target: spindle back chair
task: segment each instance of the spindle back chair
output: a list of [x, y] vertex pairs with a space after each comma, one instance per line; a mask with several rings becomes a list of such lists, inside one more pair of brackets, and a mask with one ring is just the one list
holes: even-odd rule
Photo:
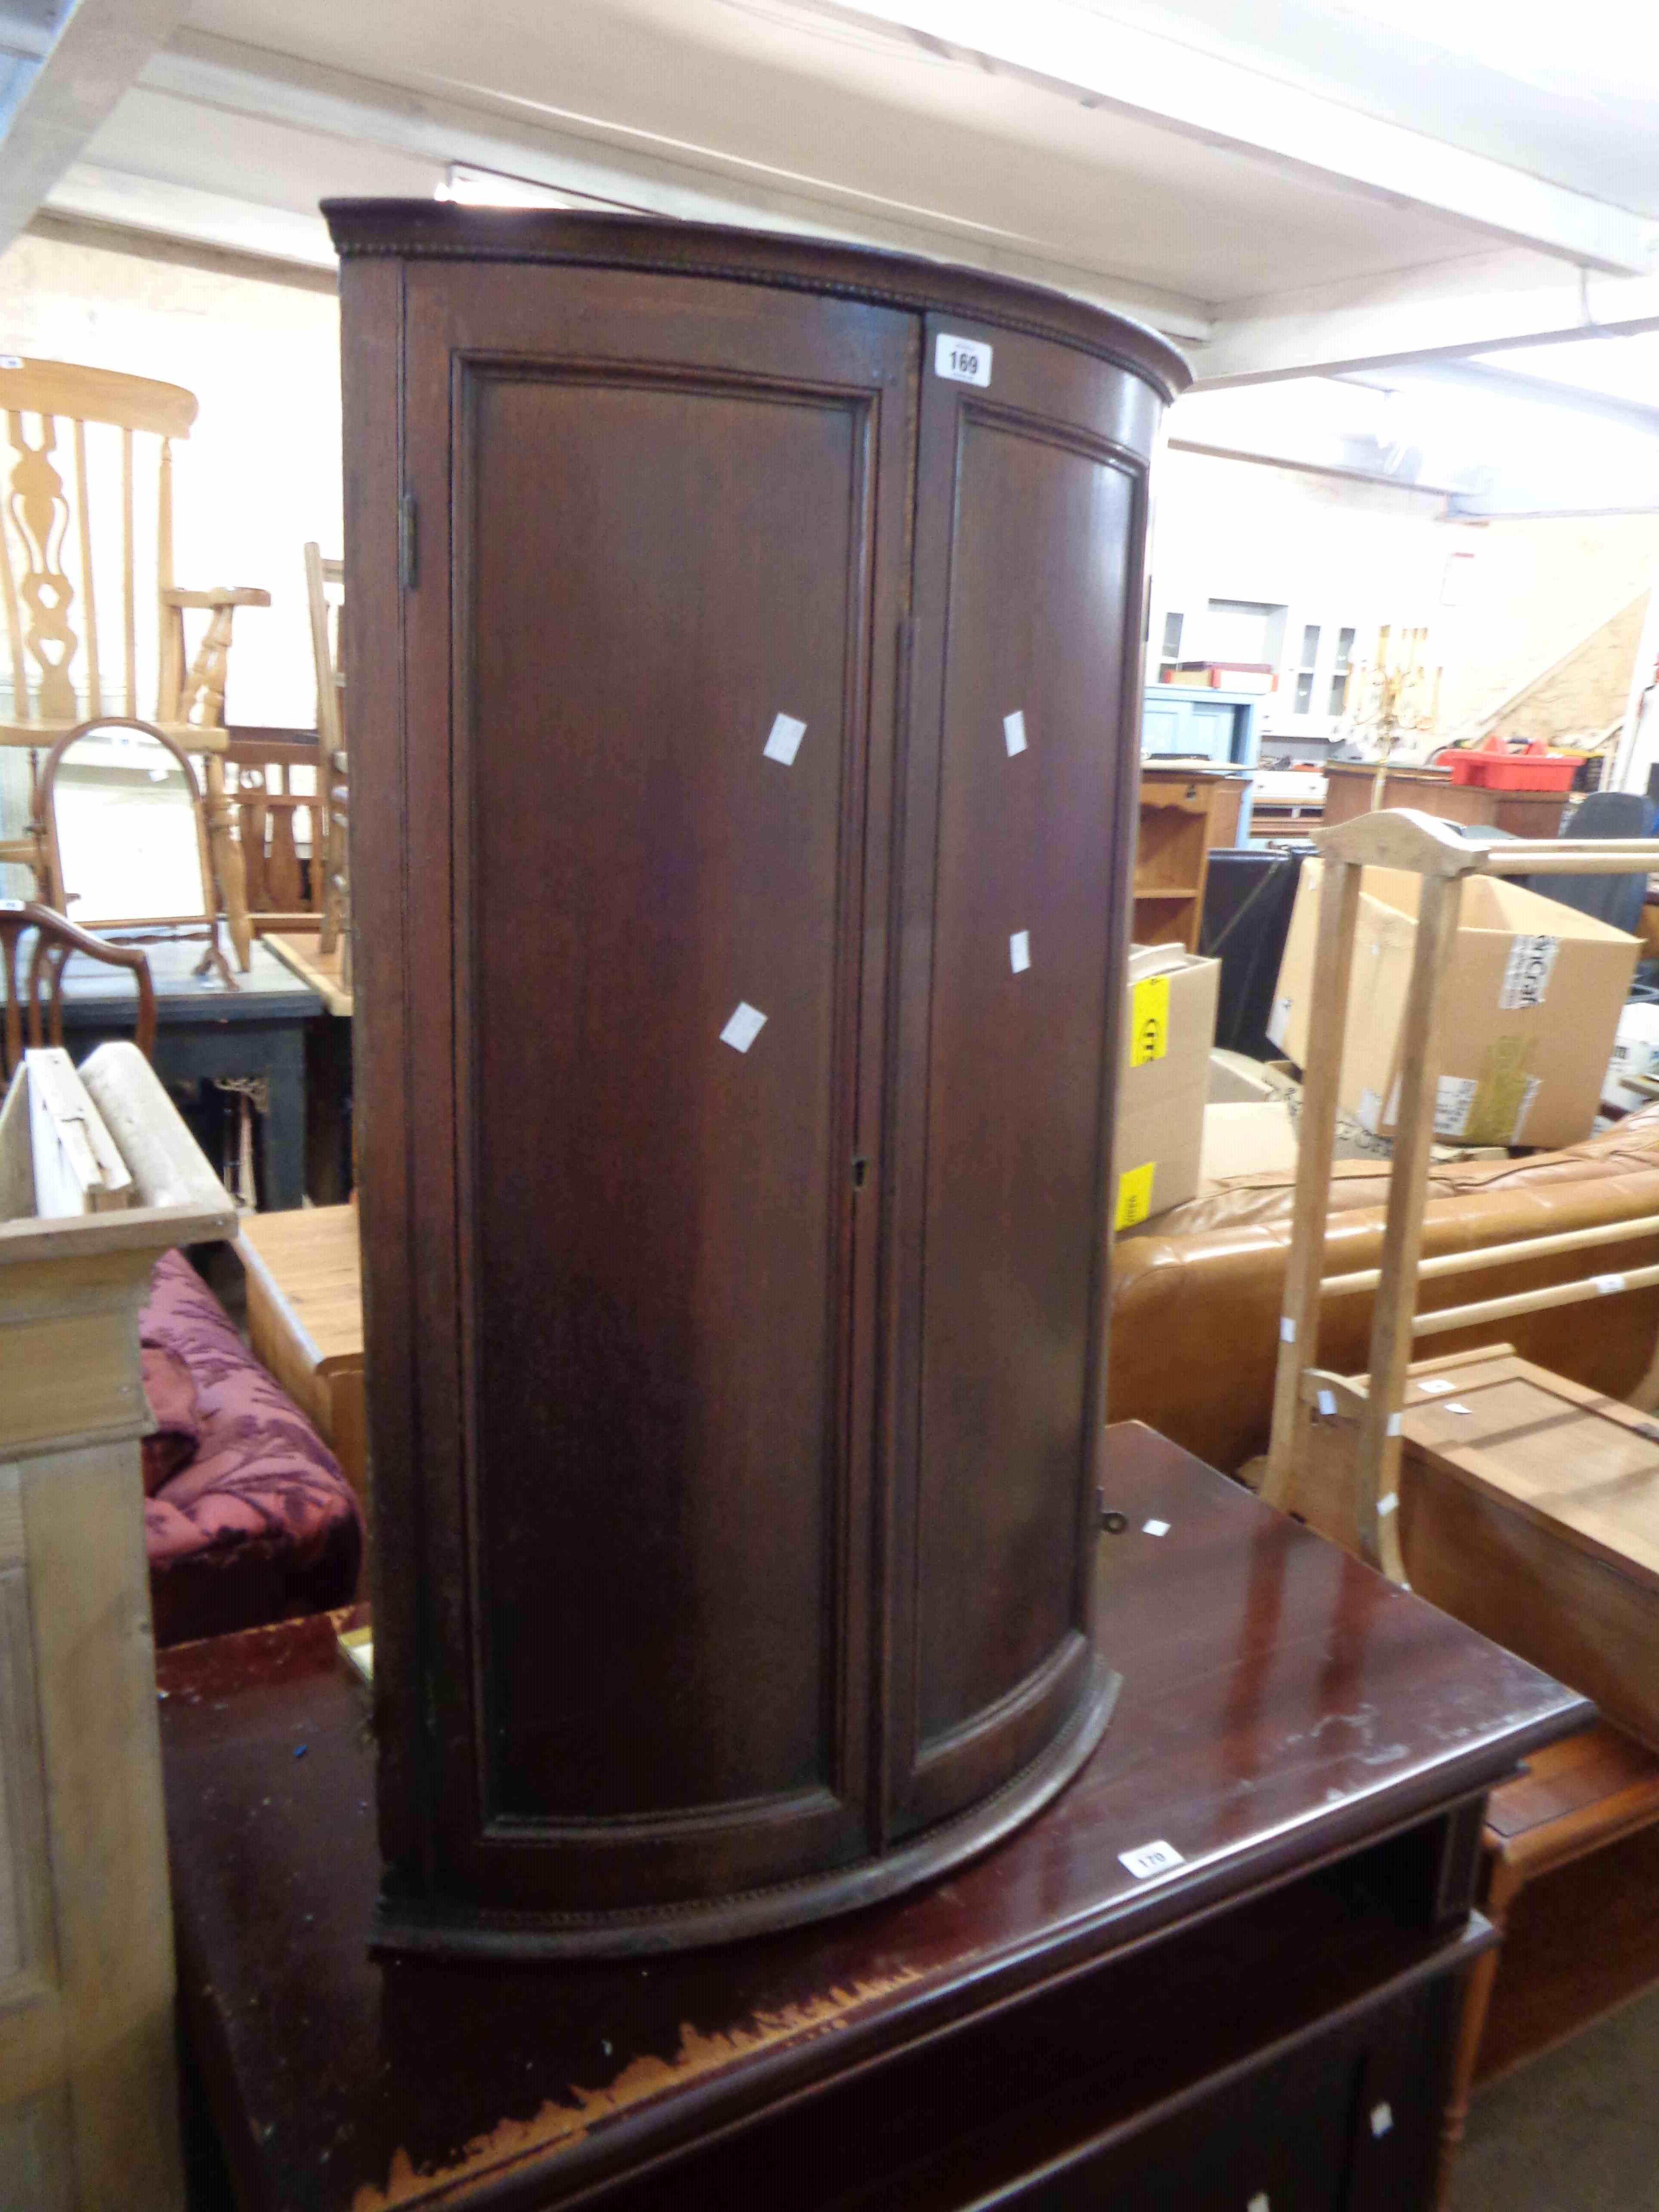
[[[0, 717], [0, 745], [44, 750], [87, 722], [138, 720], [139, 635], [153, 606], [157, 624], [157, 702], [149, 723], [181, 748], [203, 754], [213, 872], [242, 966], [251, 941], [240, 866], [223, 783], [223, 691], [235, 609], [270, 605], [269, 592], [253, 587], [179, 588], [173, 582], [173, 441], [188, 436], [198, 410], [195, 397], [179, 386], [82, 366], [10, 356], [0, 361], [0, 410], [6, 432], [0, 467], [9, 467], [0, 517], [0, 588], [9, 655], [10, 710]], [[46, 890], [46, 832], [36, 805], [27, 836], [0, 843], [0, 858], [31, 866], [40, 891]], [[140, 473], [148, 476], [154, 453], [154, 599], [139, 584]], [[187, 653], [185, 616], [200, 612], [208, 619], [193, 657]]]
[[[147, 1060], [153, 1056], [157, 1007], [148, 960], [142, 950], [108, 943], [39, 902], [0, 899], [0, 1077], [9, 1082], [27, 1048], [63, 1045], [64, 969], [74, 952], [130, 970], [135, 976], [137, 994], [135, 1042]], [[19, 973], [19, 948], [32, 932], [34, 939], [25, 968]]]

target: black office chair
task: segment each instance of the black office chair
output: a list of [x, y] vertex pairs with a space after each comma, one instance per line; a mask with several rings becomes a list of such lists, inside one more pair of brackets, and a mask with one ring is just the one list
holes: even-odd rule
[[[1647, 872], [1625, 874], [1546, 875], [1520, 878], [1525, 887], [1626, 933], [1635, 935], [1646, 893]], [[1601, 791], [1586, 796], [1565, 825], [1563, 835], [1571, 838], [1627, 841], [1646, 838], [1651, 834], [1655, 810], [1648, 799], [1638, 793]]]

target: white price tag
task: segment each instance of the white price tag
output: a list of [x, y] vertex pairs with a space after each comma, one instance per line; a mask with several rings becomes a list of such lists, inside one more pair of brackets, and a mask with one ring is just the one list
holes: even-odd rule
[[1593, 1278], [1595, 1289], [1599, 1295], [1611, 1295], [1623, 1291], [1626, 1286], [1626, 1277], [1621, 1273], [1609, 1273]]
[[720, 1034], [720, 1040], [740, 1053], [746, 1053], [758, 1036], [768, 1018], [762, 1012], [746, 1002], [739, 1002]]
[[1119, 1854], [1120, 1863], [1138, 1881], [1184, 1864], [1182, 1855], [1166, 1841], [1158, 1840]]
[[991, 382], [993, 349], [982, 340], [941, 331], [936, 338], [934, 371], [939, 377], [984, 388]]
[[1012, 933], [1009, 939], [1011, 968], [1013, 973], [1018, 974], [1029, 969], [1031, 964], [1030, 934], [1029, 931], [1022, 930]]
[[1163, 1519], [1150, 1519], [1143, 1524], [1142, 1533], [1155, 1537], [1163, 1537], [1168, 1534], [1171, 1524]]
[[1026, 750], [1028, 743], [1023, 710], [1017, 710], [1002, 718], [1007, 756], [1013, 757]]
[[1450, 1379], [1442, 1377], [1423, 1379], [1417, 1386], [1424, 1396], [1435, 1396], [1449, 1395], [1455, 1386]]
[[787, 766], [793, 764], [807, 726], [805, 722], [790, 715], [780, 713], [775, 716], [763, 749], [763, 757]]

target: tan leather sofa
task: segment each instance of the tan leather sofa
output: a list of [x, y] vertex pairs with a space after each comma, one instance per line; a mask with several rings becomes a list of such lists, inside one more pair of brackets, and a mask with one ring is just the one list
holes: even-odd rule
[[[1291, 1200], [1289, 1176], [1237, 1178], [1218, 1194], [1174, 1209], [1117, 1243], [1113, 1272], [1108, 1382], [1109, 1419], [1143, 1420], [1213, 1465], [1231, 1473], [1267, 1447]], [[1435, 1170], [1425, 1215], [1424, 1255], [1659, 1214], [1659, 1105], [1571, 1150], [1516, 1160], [1457, 1163]], [[1500, 1327], [1437, 1335], [1424, 1346], [1425, 1358], [1503, 1340], [1540, 1364], [1619, 1398], [1627, 1397], [1647, 1370], [1659, 1338], [1659, 1286], [1512, 1318]], [[1659, 1261], [1659, 1239], [1652, 1232], [1578, 1253], [1420, 1285], [1421, 1310]], [[1327, 1274], [1376, 1266], [1380, 1255], [1387, 1178], [1369, 1163], [1355, 1163], [1334, 1176], [1324, 1264]], [[1319, 1364], [1340, 1372], [1362, 1372], [1368, 1364], [1371, 1298], [1367, 1293], [1326, 1302]]]

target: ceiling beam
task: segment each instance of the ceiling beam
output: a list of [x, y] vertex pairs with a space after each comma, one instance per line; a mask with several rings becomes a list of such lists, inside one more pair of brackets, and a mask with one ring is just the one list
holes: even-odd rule
[[1504, 403], [1516, 403], [1589, 417], [1648, 441], [1659, 441], [1659, 406], [1620, 398], [1542, 376], [1530, 375], [1477, 362], [1451, 360], [1358, 369], [1342, 380], [1373, 389], [1442, 391]]
[[64, 219], [221, 248], [227, 252], [337, 273], [337, 262], [326, 227], [317, 212], [302, 213], [84, 163], [73, 163], [53, 191], [43, 212]]
[[1384, 277], [1349, 280], [1240, 302], [1218, 316], [1211, 337], [1189, 353], [1199, 387], [1218, 388], [1309, 374], [1339, 374], [1373, 366], [1426, 361], [1591, 337], [1627, 335], [1659, 328], [1659, 277], [1589, 277], [1534, 253], [1510, 251], [1472, 257]]
[[1183, 345], [1209, 334], [1213, 317], [1203, 301], [1053, 257], [1040, 239], [970, 222], [941, 210], [909, 206], [823, 179], [522, 102], [528, 113], [470, 106], [194, 31], [184, 31], [143, 70], [143, 87], [227, 113], [252, 116], [316, 134], [434, 161], [477, 166], [591, 200], [688, 219], [777, 228], [915, 252], [1054, 286], [1095, 304], [1148, 321]]
[[0, 136], [0, 250], [16, 238], [184, 15], [186, 0], [72, 0], [39, 66], [15, 76], [16, 93]]
[[1524, 245], [1577, 264], [1631, 275], [1659, 270], [1659, 222], [1394, 123], [1168, 37], [1136, 28], [1064, 0], [839, 0], [828, 11], [899, 26], [928, 43], [1046, 82], [1091, 106], [1110, 108], [1191, 138], [1391, 204], [1444, 216], [1488, 236]]

